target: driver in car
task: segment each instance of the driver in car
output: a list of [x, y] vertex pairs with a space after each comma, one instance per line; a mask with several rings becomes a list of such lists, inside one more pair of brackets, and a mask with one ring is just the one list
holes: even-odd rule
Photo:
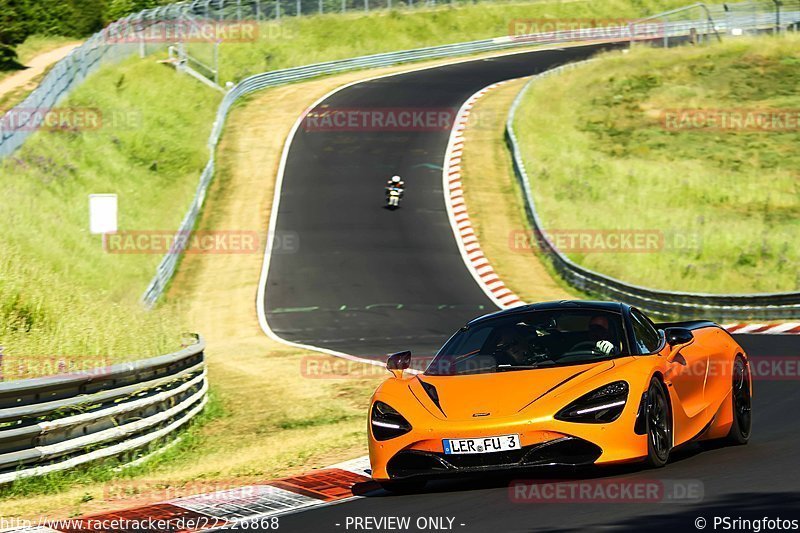
[[589, 323], [589, 337], [595, 344], [596, 349], [604, 355], [612, 355], [615, 351], [615, 344], [611, 330], [609, 320], [606, 316], [598, 315], [592, 318]]
[[509, 365], [513, 366], [520, 365], [524, 365], [527, 363], [528, 355], [525, 345], [524, 335], [515, 328], [505, 328], [499, 335], [494, 351], [494, 355], [498, 365]]

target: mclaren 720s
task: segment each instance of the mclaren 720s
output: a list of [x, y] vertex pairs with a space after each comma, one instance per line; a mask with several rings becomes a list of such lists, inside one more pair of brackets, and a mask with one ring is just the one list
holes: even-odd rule
[[672, 448], [696, 440], [726, 439], [735, 444], [745, 444], [750, 436], [752, 383], [748, 355], [726, 331], [712, 322], [700, 321], [656, 324], [638, 310], [622, 303], [563, 301], [522, 306], [477, 318], [464, 325], [446, 342], [422, 373], [410, 371], [411, 352], [390, 355], [387, 365], [393, 376], [382, 383], [371, 398], [369, 417], [369, 451], [373, 478], [390, 491], [419, 489], [429, 478], [454, 474], [548, 466], [574, 466], [642, 461], [656, 468], [667, 464]]

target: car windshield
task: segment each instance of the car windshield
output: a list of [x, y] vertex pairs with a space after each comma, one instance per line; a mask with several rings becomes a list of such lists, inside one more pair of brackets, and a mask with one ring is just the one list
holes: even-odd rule
[[449, 340], [438, 353], [426, 371], [426, 375], [456, 375], [523, 370], [586, 363], [617, 357], [625, 352], [621, 313], [597, 310], [571, 309], [567, 310], [537, 311], [501, 316], [464, 327]]

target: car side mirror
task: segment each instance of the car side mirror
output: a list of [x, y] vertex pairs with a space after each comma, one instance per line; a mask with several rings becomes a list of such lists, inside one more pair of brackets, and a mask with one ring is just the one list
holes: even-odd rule
[[694, 338], [693, 333], [688, 328], [675, 327], [673, 328], [667, 328], [664, 333], [666, 341], [670, 348], [670, 352], [667, 358], [668, 363], [679, 363], [685, 365], [685, 360], [679, 353], [682, 348], [693, 342]]
[[404, 370], [408, 369], [410, 366], [412, 353], [409, 350], [392, 354], [388, 357], [386, 367], [397, 378], [401, 378]]
[[678, 327], [674, 327], [665, 329], [665, 334], [666, 342], [672, 347], [674, 347], [691, 343], [694, 339], [692, 331], [686, 328]]

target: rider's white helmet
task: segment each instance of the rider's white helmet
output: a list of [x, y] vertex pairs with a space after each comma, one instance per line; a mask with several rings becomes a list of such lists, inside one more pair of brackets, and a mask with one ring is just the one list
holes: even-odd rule
[[396, 175], [391, 178], [392, 183], [398, 183], [401, 181], [401, 177], [397, 175]]

